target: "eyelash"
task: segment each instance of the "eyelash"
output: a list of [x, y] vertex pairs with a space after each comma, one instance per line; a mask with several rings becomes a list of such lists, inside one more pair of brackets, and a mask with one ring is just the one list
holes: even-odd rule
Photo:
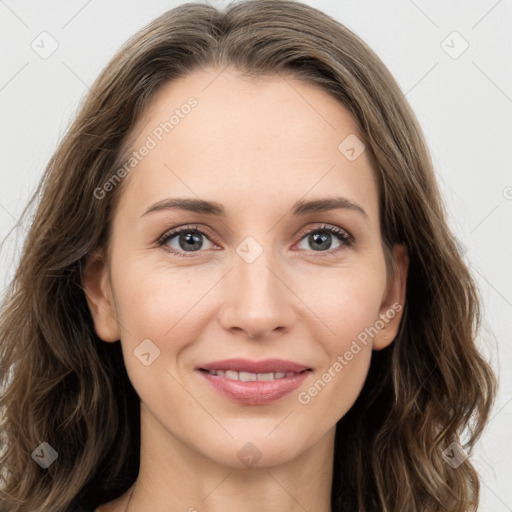
[[[321, 225], [310, 228], [300, 235], [299, 242], [309, 234], [317, 232], [327, 232], [334, 235], [343, 245], [333, 250], [323, 251], [319, 251], [320, 255], [317, 257], [323, 257], [323, 255], [330, 255], [339, 250], [343, 249], [343, 246], [350, 247], [354, 242], [353, 237], [344, 230], [340, 228], [326, 224], [321, 224]], [[213, 244], [215, 238], [211, 232], [204, 227], [200, 228], [196, 225], [188, 225], [167, 232], [158, 239], [157, 244], [159, 247], [163, 246], [171, 239], [183, 233], [192, 233], [205, 235]], [[185, 253], [176, 251], [170, 248], [165, 248], [165, 250], [181, 257], [191, 257], [196, 253], [205, 251], [190, 251], [190, 256]]]

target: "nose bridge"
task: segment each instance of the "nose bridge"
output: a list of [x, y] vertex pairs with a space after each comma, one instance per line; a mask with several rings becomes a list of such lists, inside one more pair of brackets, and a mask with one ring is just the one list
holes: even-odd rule
[[262, 336], [276, 329], [290, 325], [292, 317], [292, 307], [290, 300], [292, 294], [280, 279], [278, 267], [271, 248], [265, 248], [252, 237], [247, 237], [236, 249], [236, 254], [233, 255], [233, 270], [229, 273], [225, 289], [222, 318], [224, 328], [230, 329], [237, 328], [245, 330], [250, 337]]
[[236, 249], [236, 256], [234, 256], [234, 270], [232, 278], [235, 282], [230, 288], [238, 296], [237, 300], [241, 301], [245, 301], [246, 305], [252, 304], [252, 306], [262, 310], [267, 309], [282, 291], [278, 289], [277, 282], [278, 280], [273, 269], [275, 266], [275, 261], [272, 255], [272, 251], [270, 247], [263, 249], [263, 246], [252, 237], [248, 237]]
[[237, 247], [237, 255], [234, 259], [235, 272], [233, 277], [239, 281], [242, 289], [245, 287], [248, 293], [243, 293], [244, 296], [252, 295], [254, 298], [260, 297], [268, 299], [267, 295], [272, 295], [271, 290], [275, 286], [276, 274], [271, 270], [274, 262], [271, 253], [271, 249], [259, 250], [250, 242], [246, 242]]

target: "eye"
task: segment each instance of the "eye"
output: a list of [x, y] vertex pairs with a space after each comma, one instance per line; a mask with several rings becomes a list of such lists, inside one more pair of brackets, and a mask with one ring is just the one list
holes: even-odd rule
[[[213, 236], [204, 228], [200, 229], [197, 226], [191, 225], [180, 227], [164, 234], [158, 241], [158, 246], [163, 246], [165, 245], [171, 249], [171, 252], [178, 254], [176, 255], [187, 257], [183, 252], [188, 253], [199, 252], [203, 248], [203, 237], [213, 246], [213, 245], [209, 238]], [[168, 243], [170, 240], [171, 244]]]
[[[304, 233], [302, 234], [301, 243], [304, 241], [314, 249], [309, 249], [306, 247], [307, 250], [313, 250], [313, 252], [327, 252], [331, 253], [341, 249], [345, 246], [352, 246], [354, 239], [344, 230], [335, 226], [322, 224], [322, 225], [310, 228]], [[331, 250], [333, 235], [339, 243], [339, 246]]]
[[[210, 244], [210, 248], [214, 246], [211, 240], [214, 236], [204, 227], [200, 228], [195, 225], [188, 225], [166, 232], [158, 241], [157, 246], [165, 246], [169, 248], [171, 252], [183, 257], [194, 256], [189, 253], [199, 252], [205, 248], [203, 240], [206, 239], [208, 244]], [[323, 224], [310, 228], [302, 234], [300, 243], [305, 242], [310, 244], [313, 249], [305, 248], [314, 252], [327, 252], [330, 254], [343, 248], [343, 246], [351, 246], [354, 241], [351, 235], [344, 230], [335, 226]], [[339, 245], [333, 249], [331, 247], [333, 239], [333, 234]]]

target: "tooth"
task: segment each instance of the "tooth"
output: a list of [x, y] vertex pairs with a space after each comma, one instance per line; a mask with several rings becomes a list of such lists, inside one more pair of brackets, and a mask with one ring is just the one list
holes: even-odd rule
[[222, 370], [207, 370], [212, 375], [223, 377], [233, 380], [248, 381], [269, 381], [277, 379], [288, 378], [295, 376], [297, 372], [279, 372], [257, 373], [247, 372], [241, 371], [239, 372], [231, 370], [224, 371]]
[[239, 372], [239, 380], [244, 381], [256, 381], [257, 379], [257, 374], [255, 373], [243, 372]]

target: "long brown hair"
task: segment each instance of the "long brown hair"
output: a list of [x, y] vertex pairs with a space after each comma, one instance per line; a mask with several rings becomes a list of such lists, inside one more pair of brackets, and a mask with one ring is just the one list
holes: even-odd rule
[[[164, 84], [204, 67], [232, 68], [251, 76], [281, 74], [304, 80], [328, 92], [351, 112], [359, 126], [378, 178], [382, 240], [388, 262], [394, 243], [405, 244], [409, 255], [407, 295], [398, 335], [390, 346], [373, 354], [367, 380], [355, 404], [337, 424], [332, 487], [332, 511], [464, 511], [477, 509], [480, 480], [469, 458], [454, 469], [442, 452], [457, 442], [469, 455], [487, 420], [495, 396], [496, 378], [474, 343], [480, 324], [480, 300], [478, 290], [451, 234], [422, 131], [401, 90], [381, 60], [357, 35], [319, 10], [293, 0], [252, 0], [231, 4], [222, 12], [207, 4], [188, 3], [168, 11], [133, 36], [119, 51], [94, 83], [74, 121], [47, 166], [39, 187], [22, 214], [39, 198], [17, 269], [3, 305], [0, 327], [1, 490], [5, 511], [28, 512], [38, 508], [60, 512], [77, 503], [99, 504], [118, 497], [130, 487], [138, 474], [140, 441], [139, 399], [126, 373], [119, 343], [103, 343], [95, 332], [81, 281], [87, 255], [108, 245], [113, 214], [123, 188], [123, 180], [100, 200], [97, 192], [123, 165], [132, 128], [151, 99]], [[34, 453], [46, 441], [59, 455], [46, 469], [37, 464]]]

